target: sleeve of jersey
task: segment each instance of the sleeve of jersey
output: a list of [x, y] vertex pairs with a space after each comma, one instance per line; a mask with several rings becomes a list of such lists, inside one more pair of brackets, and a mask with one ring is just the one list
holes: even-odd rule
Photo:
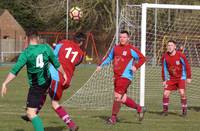
[[164, 55], [162, 57], [162, 80], [164, 81], [169, 80], [169, 74], [167, 65]]
[[56, 57], [57, 58], [58, 58], [58, 54], [60, 49], [62, 45], [63, 44], [56, 44], [56, 46], [54, 50], [54, 54]]
[[[183, 74], [186, 72], [187, 78], [187, 79], [191, 79], [191, 68], [189, 64], [187, 59], [186, 58], [184, 54], [181, 54], [181, 60], [183, 67]], [[185, 75], [183, 75], [183, 76], [184, 76]]]
[[15, 75], [19, 74], [18, 73], [23, 67], [26, 63], [27, 62], [27, 58], [25, 54], [25, 52], [22, 52], [19, 57], [16, 63], [12, 68], [10, 72]]
[[110, 64], [114, 57], [114, 48], [112, 48], [108, 55], [104, 58], [103, 59], [101, 63], [99, 65], [103, 67], [104, 66]]
[[141, 67], [144, 63], [146, 61], [144, 56], [138, 49], [133, 47], [131, 50], [131, 54], [134, 59], [138, 61], [137, 63], [133, 63], [136, 65], [134, 65], [137, 69]]
[[50, 46], [48, 45], [47, 44], [47, 48], [49, 51], [49, 57], [50, 61], [57, 70], [60, 66], [60, 64], [58, 60], [54, 54], [54, 53]]

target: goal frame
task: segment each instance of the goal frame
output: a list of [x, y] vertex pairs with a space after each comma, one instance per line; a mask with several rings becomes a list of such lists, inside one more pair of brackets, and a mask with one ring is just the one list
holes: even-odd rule
[[[200, 10], [200, 6], [192, 5], [183, 5], [167, 4], [154, 4], [144, 3], [140, 6], [142, 7], [142, 11], [141, 26], [141, 51], [145, 57], [146, 55], [146, 36], [147, 30], [146, 32], [147, 26], [147, 14], [148, 9], [175, 9], [192, 10]], [[143, 64], [141, 68], [140, 75], [140, 104], [143, 108], [145, 105], [145, 64]]]

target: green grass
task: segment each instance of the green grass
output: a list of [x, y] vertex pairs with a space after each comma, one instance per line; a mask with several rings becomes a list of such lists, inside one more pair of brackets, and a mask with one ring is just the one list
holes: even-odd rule
[[[139, 131], [200, 131], [200, 125], [199, 123], [200, 119], [200, 107], [196, 106], [189, 108], [188, 115], [185, 119], [179, 116], [180, 112], [179, 110], [171, 110], [169, 116], [163, 117], [159, 115], [161, 108], [161, 104], [160, 107], [150, 108], [145, 115], [145, 119], [142, 123], [138, 122], [136, 118], [136, 112], [128, 110], [122, 110], [119, 115], [120, 120], [116, 125], [112, 126], [105, 124], [105, 119], [109, 117], [111, 112], [110, 110], [85, 110], [77, 108], [71, 108], [67, 109], [71, 115], [73, 119], [80, 127], [80, 131], [134, 131], [132, 130]], [[22, 70], [16, 79], [8, 85], [8, 91], [6, 96], [0, 99], [0, 131], [33, 131], [32, 123], [22, 121], [19, 116], [25, 113], [23, 108], [25, 105], [27, 92], [28, 90], [27, 86], [26, 70]], [[63, 131], [67, 129], [63, 122], [59, 119], [51, 108], [49, 99], [48, 99], [43, 109], [41, 110], [40, 115], [43, 121], [45, 127], [45, 131]], [[89, 77], [94, 71], [95, 67], [93, 66], [82, 65], [76, 70], [75, 75], [73, 79], [71, 88], [64, 92], [62, 100], [64, 101], [72, 95], [86, 82]], [[0, 67], [0, 82], [1, 84], [5, 77], [9, 71], [10, 67]], [[163, 98], [160, 98], [160, 94], [154, 98], [160, 100]], [[151, 101], [152, 105], [154, 103]]]

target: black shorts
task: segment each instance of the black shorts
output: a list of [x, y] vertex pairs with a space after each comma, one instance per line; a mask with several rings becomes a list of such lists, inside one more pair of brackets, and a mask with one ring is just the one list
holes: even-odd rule
[[38, 108], [40, 106], [43, 96], [47, 94], [51, 81], [51, 79], [49, 79], [46, 83], [40, 86], [30, 87], [29, 90], [27, 100], [26, 107], [34, 108]]

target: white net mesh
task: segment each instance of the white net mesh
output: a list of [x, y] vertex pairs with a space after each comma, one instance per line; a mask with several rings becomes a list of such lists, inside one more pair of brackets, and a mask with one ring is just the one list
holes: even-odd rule
[[[200, 24], [200, 11], [186, 10], [162, 9], [148, 9], [147, 18], [147, 31], [146, 35], [147, 39], [146, 44], [146, 54], [147, 60], [146, 64], [145, 93], [145, 105], [152, 110], [157, 110], [162, 108], [162, 93], [163, 91], [161, 83], [161, 57], [165, 50], [167, 41], [170, 39], [177, 41], [177, 47], [180, 48], [181, 46], [185, 49], [183, 51], [192, 67], [192, 84], [188, 85], [187, 94], [189, 107], [193, 107], [199, 105], [199, 93], [200, 87], [197, 85], [200, 85], [199, 77], [200, 69]], [[94, 72], [90, 78], [71, 98], [64, 102], [68, 107], [95, 108], [96, 109], [107, 108], [111, 108], [113, 99], [113, 79], [112, 66], [110, 65], [105, 68], [99, 72]], [[128, 5], [121, 11], [120, 26], [119, 25], [120, 30], [128, 30], [131, 35], [131, 41], [136, 47], [140, 48], [141, 36], [141, 6], [132, 6]], [[138, 71], [135, 78], [132, 83], [128, 91], [128, 95], [134, 99], [139, 103], [139, 71]], [[172, 105], [176, 109], [180, 108], [180, 100], [179, 96], [177, 92], [171, 94], [170, 101], [170, 106]], [[114, 41], [110, 46], [111, 48], [114, 44]]]

